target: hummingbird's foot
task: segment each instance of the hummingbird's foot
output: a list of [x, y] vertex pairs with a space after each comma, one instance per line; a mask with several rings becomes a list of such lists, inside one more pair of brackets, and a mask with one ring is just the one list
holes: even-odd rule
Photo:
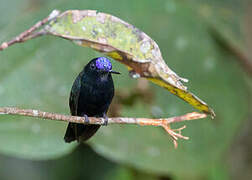
[[85, 121], [85, 124], [89, 124], [89, 119], [87, 115], [85, 114], [83, 115], [85, 119], [84, 123]]
[[108, 125], [108, 116], [104, 113], [103, 115], [104, 121], [103, 125], [106, 126]]

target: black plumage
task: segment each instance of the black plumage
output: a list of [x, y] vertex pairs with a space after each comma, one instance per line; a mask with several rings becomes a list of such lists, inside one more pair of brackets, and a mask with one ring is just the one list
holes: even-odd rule
[[[70, 111], [73, 116], [98, 117], [103, 117], [107, 118], [106, 114], [113, 98], [114, 94], [114, 85], [111, 73], [120, 74], [112, 70], [112, 66], [110, 62], [107, 58], [103, 57], [99, 57], [92, 60], [88, 63], [80, 73], [75, 80], [71, 90], [69, 101]], [[75, 140], [80, 142], [85, 141], [92, 137], [100, 127], [100, 125], [86, 125], [74, 123], [69, 123], [64, 138], [65, 142], [71, 142]]]

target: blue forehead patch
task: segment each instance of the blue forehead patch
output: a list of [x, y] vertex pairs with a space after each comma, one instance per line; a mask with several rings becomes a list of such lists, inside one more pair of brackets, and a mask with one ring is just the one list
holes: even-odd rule
[[105, 57], [99, 57], [98, 59], [97, 57], [96, 63], [96, 67], [101, 70], [107, 70], [108, 71], [112, 69], [112, 65], [109, 59]]

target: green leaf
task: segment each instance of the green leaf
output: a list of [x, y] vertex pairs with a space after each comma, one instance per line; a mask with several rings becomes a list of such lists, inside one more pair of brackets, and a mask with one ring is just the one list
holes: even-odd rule
[[[50, 39], [25, 45], [24, 51], [19, 52], [13, 49], [1, 56], [2, 61], [10, 53], [15, 54], [16, 58], [11, 60], [17, 63], [17, 65], [8, 68], [8, 72], [2, 74], [1, 79], [1, 101], [0, 105], [3, 106], [35, 107], [50, 111], [68, 112], [67, 108], [68, 90], [70, 88], [72, 75], [68, 76], [66, 74], [71, 73], [71, 70], [63, 70], [58, 64], [66, 65], [72, 69], [74, 68], [74, 64], [65, 64], [58, 59], [60, 61], [53, 61], [50, 59], [55, 59], [55, 56], [61, 57], [65, 55], [59, 53], [55, 54], [53, 53], [57, 50], [55, 42], [51, 44]], [[24, 118], [17, 116], [12, 117], [3, 115], [5, 116], [0, 116], [0, 142], [5, 145], [0, 147], [0, 151], [5, 154], [26, 158], [35, 159], [41, 159], [56, 158], [72, 151], [72, 149], [78, 144], [65, 144], [62, 138], [64, 134], [66, 123], [42, 121], [38, 119], [28, 118]], [[60, 71], [63, 75], [65, 72], [66, 77], [61, 76]]]

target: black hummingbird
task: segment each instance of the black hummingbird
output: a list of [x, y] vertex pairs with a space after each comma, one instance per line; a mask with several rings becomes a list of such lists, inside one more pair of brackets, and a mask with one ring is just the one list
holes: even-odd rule
[[[104, 117], [106, 126], [108, 118], [106, 114], [111, 103], [112, 99], [114, 95], [114, 85], [111, 73], [120, 74], [120, 73], [112, 70], [112, 65], [110, 61], [105, 57], [97, 57], [99, 58], [92, 59], [83, 69], [79, 74], [75, 80], [70, 93], [69, 103], [71, 115], [76, 116], [81, 116], [86, 118], [86, 121], [88, 121], [88, 117]], [[69, 143], [76, 140], [79, 142], [87, 140], [95, 134], [98, 129], [99, 129], [100, 125], [86, 125], [74, 123], [69, 123], [64, 138], [65, 142]]]

